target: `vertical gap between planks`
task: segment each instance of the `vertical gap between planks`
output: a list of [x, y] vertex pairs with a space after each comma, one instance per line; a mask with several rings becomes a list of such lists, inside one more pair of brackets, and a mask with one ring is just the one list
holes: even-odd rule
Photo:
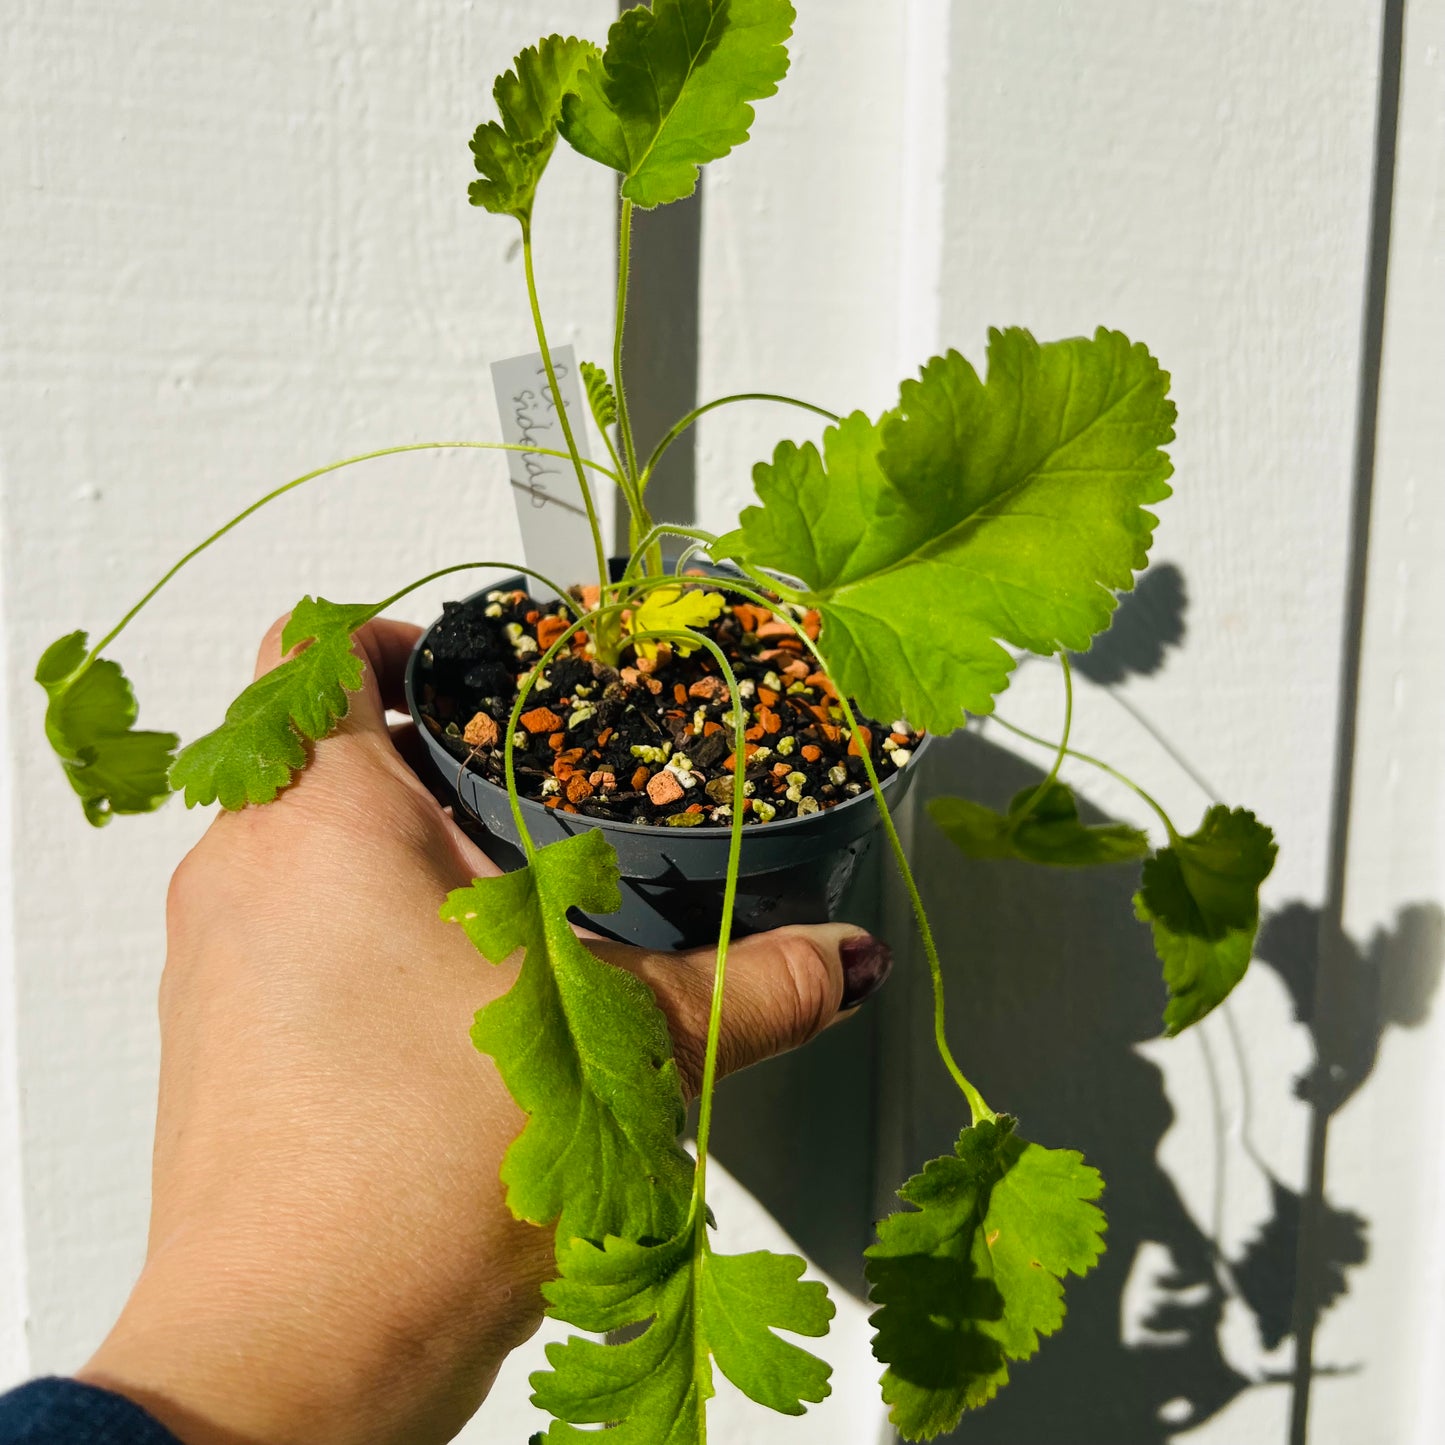
[[[631, 276], [623, 365], [628, 405], [641, 463], [674, 421], [698, 405], [701, 255], [703, 178], [700, 174], [698, 188], [690, 198], [651, 210], [633, 209]], [[656, 520], [690, 525], [696, 517], [696, 429], [690, 429], [672, 445], [648, 488], [649, 511]], [[628, 511], [620, 492], [616, 504], [618, 551], [622, 550], [628, 535]], [[664, 555], [675, 556], [685, 544], [677, 539], [664, 540]], [[645, 1], [622, 0], [619, 13]]]
[[[1322, 1058], [1335, 1057], [1330, 1041], [1354, 1026], [1355, 1020], [1342, 1014], [1340, 982], [1351, 966], [1343, 919], [1347, 872], [1366, 602], [1371, 505], [1373, 499], [1402, 67], [1405, 0], [1383, 0], [1373, 168], [1362, 312], [1360, 370], [1357, 398], [1350, 533], [1340, 671], [1340, 707], [1335, 753], [1326, 892], [1317, 946], [1316, 1025]], [[1295, 1343], [1289, 1445], [1307, 1445], [1314, 1339], [1319, 1313], [1312, 1290], [1319, 1251], [1326, 1177], [1329, 1111], [1317, 1101], [1312, 1107], [1303, 1203], [1297, 1250], [1293, 1320]]]

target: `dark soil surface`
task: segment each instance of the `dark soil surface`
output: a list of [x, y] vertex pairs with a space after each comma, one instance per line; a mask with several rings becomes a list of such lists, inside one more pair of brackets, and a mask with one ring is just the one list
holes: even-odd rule
[[[625, 655], [620, 670], [599, 666], [586, 652], [586, 633], [579, 632], [533, 687], [517, 735], [514, 759], [518, 792], [549, 807], [622, 822], [676, 826], [729, 824], [735, 759], [728, 693], [714, 658], [701, 648], [683, 658], [664, 645], [654, 660]], [[740, 601], [725, 608], [707, 630], [727, 656], [739, 683], [746, 715], [745, 822], [762, 822], [804, 815], [847, 801], [868, 788], [859, 745], [867, 746], [882, 781], [907, 764], [920, 737], [900, 722], [887, 726], [860, 717], [860, 738], [851, 737], [831, 682], [816, 670], [812, 656], [779, 616]], [[560, 601], [542, 605], [522, 591], [491, 591], [468, 603], [446, 603], [416, 674], [422, 720], [457, 758], [502, 787], [504, 733], [519, 683], [571, 620]], [[816, 637], [818, 618], [812, 613], [798, 619]]]

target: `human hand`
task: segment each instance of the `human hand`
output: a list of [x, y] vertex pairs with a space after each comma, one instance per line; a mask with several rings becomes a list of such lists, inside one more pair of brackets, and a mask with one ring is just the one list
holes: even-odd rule
[[[516, 966], [491, 967], [437, 911], [447, 891], [497, 871], [435, 800], [394, 747], [385, 709], [400, 707], [402, 671], [419, 630], [381, 619], [356, 634], [367, 676], [338, 732], [316, 746], [314, 761], [274, 804], [219, 816], [175, 873], [167, 905], [167, 958], [159, 995], [162, 1053], [148, 1256], [117, 1325], [79, 1377], [137, 1400], [189, 1445], [425, 1445], [450, 1439], [480, 1405], [505, 1355], [535, 1331], [543, 1310], [540, 1286], [552, 1273], [552, 1234], [512, 1219], [497, 1175], [503, 1154], [524, 1123], [493, 1065], [467, 1042], [474, 1012], [511, 986]], [[804, 1042], [886, 978], [888, 951], [852, 925], [783, 929], [737, 942], [730, 951], [719, 1068], [733, 1070]], [[685, 1089], [697, 1089], [712, 981], [713, 950], [671, 956], [595, 941], [596, 952], [648, 982], [668, 1020]], [[280, 622], [262, 644], [258, 673], [279, 664]]]

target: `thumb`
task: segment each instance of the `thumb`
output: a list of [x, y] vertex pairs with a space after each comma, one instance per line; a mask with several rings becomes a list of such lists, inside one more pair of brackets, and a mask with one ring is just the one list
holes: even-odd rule
[[[838, 1018], [858, 1006], [885, 982], [893, 966], [889, 946], [853, 924], [788, 926], [732, 942], [727, 958], [718, 1059], [720, 1077], [805, 1043]], [[658, 953], [599, 940], [589, 944], [600, 956], [638, 976], [651, 987], [668, 1023], [681, 1080], [688, 1097], [696, 1096], [701, 1082], [716, 958], [714, 946], [677, 954]]]
[[[352, 638], [352, 649], [365, 663], [359, 691], [348, 694], [348, 710], [338, 730], [343, 733], [368, 732], [384, 738], [387, 734], [386, 709], [405, 710], [403, 680], [409, 656], [423, 629], [390, 618], [374, 618], [356, 630]], [[282, 652], [282, 638], [290, 613], [280, 616], [267, 631], [259, 647], [254, 673], [257, 679], [297, 654]]]

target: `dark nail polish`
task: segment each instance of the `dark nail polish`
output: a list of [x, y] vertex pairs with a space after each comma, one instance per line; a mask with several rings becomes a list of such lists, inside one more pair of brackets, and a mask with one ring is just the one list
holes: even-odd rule
[[846, 1010], [856, 1007], [874, 994], [888, 978], [893, 966], [892, 954], [887, 944], [869, 934], [863, 933], [847, 939], [841, 944], [839, 949], [844, 979], [844, 988], [841, 1009]]

